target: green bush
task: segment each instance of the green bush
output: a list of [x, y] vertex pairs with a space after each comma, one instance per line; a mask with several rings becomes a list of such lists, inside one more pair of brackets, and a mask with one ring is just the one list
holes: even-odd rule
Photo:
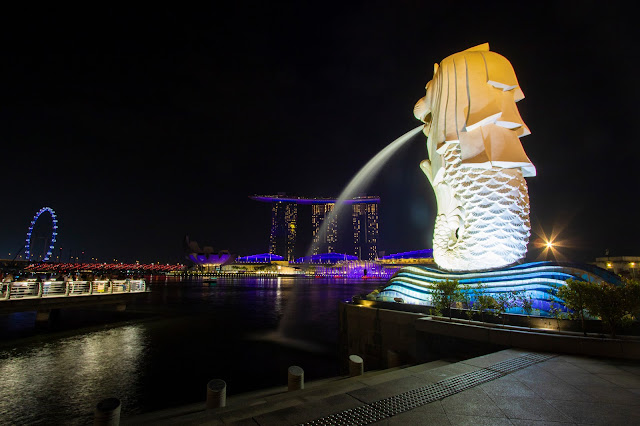
[[586, 336], [585, 318], [588, 314], [588, 300], [596, 294], [596, 290], [597, 284], [578, 280], [568, 279], [566, 282], [566, 286], [561, 287], [557, 293], [558, 297], [564, 301], [566, 308], [570, 310], [569, 314], [572, 319], [580, 319], [583, 333]]
[[560, 329], [559, 320], [564, 317], [564, 313], [562, 309], [562, 305], [561, 304], [554, 301], [551, 301], [549, 305], [549, 314], [556, 319], [558, 331]]
[[603, 282], [597, 283], [588, 283], [583, 281], [567, 280], [567, 286], [558, 290], [558, 296], [565, 301], [565, 306], [572, 311], [573, 316], [581, 319], [584, 331], [584, 319], [587, 314], [597, 317], [601, 320], [614, 338], [619, 329], [628, 325], [637, 318], [640, 310], [640, 283], [636, 280], [623, 280], [622, 285], [615, 285]]
[[463, 308], [465, 309], [465, 314], [470, 322], [473, 317], [473, 292], [474, 290], [471, 285], [467, 284], [462, 286], [460, 290], [460, 298], [459, 298]]
[[490, 315], [493, 315], [497, 307], [497, 303], [495, 299], [491, 296], [486, 294], [487, 288], [485, 285], [479, 283], [473, 292], [474, 296], [474, 300], [473, 307], [479, 311], [481, 316], [481, 321], [484, 322], [484, 314], [487, 313]]
[[619, 329], [631, 323], [635, 318], [640, 308], [640, 283], [636, 281], [624, 280], [621, 286], [617, 286], [606, 283], [601, 283], [595, 286], [594, 293], [587, 298], [587, 310], [596, 316], [600, 317], [607, 327], [614, 338]]
[[446, 309], [448, 312], [449, 319], [451, 319], [451, 306], [456, 302], [461, 300], [460, 293], [459, 282], [456, 280], [446, 280], [444, 281], [435, 282], [432, 286], [433, 291], [432, 295], [432, 299], [435, 311], [438, 315], [442, 315]]
[[531, 296], [526, 294], [527, 293], [523, 291], [518, 291], [520, 292], [516, 292], [516, 305], [521, 307], [524, 312], [528, 315], [531, 315], [533, 312], [533, 300]]
[[516, 292], [503, 292], [498, 294], [495, 298], [495, 308], [498, 313], [502, 316], [502, 321], [504, 326], [505, 320], [505, 315], [509, 309], [516, 306]]

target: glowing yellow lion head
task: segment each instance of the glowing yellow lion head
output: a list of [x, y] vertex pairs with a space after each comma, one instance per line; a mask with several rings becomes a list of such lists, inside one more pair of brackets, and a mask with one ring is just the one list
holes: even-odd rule
[[433, 79], [426, 84], [426, 96], [419, 100], [414, 109], [414, 116], [425, 123], [424, 132], [428, 139], [427, 143], [429, 158], [421, 166], [433, 184], [439, 180], [442, 168], [440, 155], [449, 143], [460, 143], [462, 166], [489, 168], [493, 167], [510, 168], [520, 168], [524, 177], [536, 176], [535, 168], [525, 153], [518, 138], [531, 134], [519, 114], [516, 103], [524, 98], [510, 62], [502, 56], [488, 50], [490, 46], [486, 43], [446, 57], [440, 65], [434, 64]]

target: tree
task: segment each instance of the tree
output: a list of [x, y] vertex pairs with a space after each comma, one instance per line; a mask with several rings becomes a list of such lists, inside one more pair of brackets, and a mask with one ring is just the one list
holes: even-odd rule
[[492, 314], [494, 309], [496, 309], [496, 300], [490, 295], [486, 294], [487, 290], [486, 286], [480, 283], [479, 282], [474, 290], [474, 302], [473, 306], [479, 310], [481, 317], [481, 321], [484, 322], [484, 313], [487, 312]]
[[473, 294], [474, 289], [468, 284], [462, 286], [459, 293], [460, 297], [459, 298], [463, 305], [465, 309], [465, 313], [469, 321], [471, 321], [473, 317]]
[[559, 324], [559, 319], [563, 317], [562, 305], [552, 300], [549, 304], [549, 314], [556, 319], [558, 331], [560, 329]]
[[583, 333], [586, 337], [585, 317], [589, 303], [589, 299], [594, 297], [597, 290], [597, 285], [593, 283], [589, 283], [581, 280], [568, 279], [566, 282], [566, 286], [560, 288], [557, 293], [558, 297], [563, 300], [565, 305], [570, 311], [569, 315], [573, 319], [580, 319]]
[[444, 308], [448, 310], [449, 319], [451, 319], [451, 305], [460, 299], [460, 292], [458, 280], [447, 280], [434, 283], [432, 297], [433, 304], [436, 312], [440, 315], [444, 312]]
[[533, 298], [524, 291], [516, 292], [516, 304], [518, 304], [527, 315], [531, 315], [533, 311]]
[[516, 292], [510, 291], [512, 292], [503, 292], [499, 293], [495, 299], [497, 312], [502, 316], [502, 320], [503, 326], [505, 323], [505, 315], [510, 308], [516, 306]]
[[628, 324], [633, 320], [640, 310], [640, 283], [636, 280], [623, 280], [622, 284], [618, 286], [604, 282], [597, 284], [593, 288], [593, 294], [587, 297], [586, 309], [594, 315], [599, 317], [604, 322], [614, 338], [619, 328]]

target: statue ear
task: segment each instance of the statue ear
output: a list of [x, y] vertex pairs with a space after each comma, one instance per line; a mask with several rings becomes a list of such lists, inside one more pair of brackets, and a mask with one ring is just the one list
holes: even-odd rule
[[439, 68], [439, 67], [438, 63], [434, 63], [434, 69], [433, 74], [435, 75]]

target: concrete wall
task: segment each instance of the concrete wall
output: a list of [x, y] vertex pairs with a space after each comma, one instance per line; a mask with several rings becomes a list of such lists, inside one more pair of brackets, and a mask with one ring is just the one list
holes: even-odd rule
[[383, 309], [371, 308], [359, 305], [340, 303], [340, 318], [341, 330], [340, 343], [341, 359], [347, 359], [348, 355], [354, 354], [362, 356], [366, 370], [386, 368], [388, 364], [389, 350], [397, 354], [400, 363], [415, 363], [418, 359], [416, 340], [415, 320], [426, 315], [417, 313], [403, 312]]
[[432, 342], [440, 336], [465, 342], [469, 346], [479, 343], [499, 347], [515, 347], [538, 351], [629, 359], [640, 360], [640, 339], [636, 337], [625, 337], [617, 339], [590, 335], [585, 337], [580, 333], [557, 332], [546, 330], [527, 329], [516, 327], [487, 326], [481, 323], [472, 323], [459, 320], [452, 321], [429, 317], [425, 317], [416, 321], [415, 325], [419, 340]]
[[[565, 331], [582, 332], [582, 326], [580, 321], [567, 319], [559, 319], [548, 317], [529, 316], [521, 314], [515, 314], [491, 315], [487, 313], [482, 317], [476, 310], [472, 316], [472, 320], [479, 321], [483, 318], [483, 322], [487, 324], [509, 325], [529, 328], [555, 330]], [[399, 303], [366, 300], [358, 297], [354, 297], [354, 304], [362, 304], [365, 306], [398, 311], [419, 313], [428, 316], [435, 315], [432, 307], [428, 306]], [[593, 333], [606, 334], [609, 332], [604, 324], [599, 320], [585, 320], [585, 326], [587, 333]], [[640, 322], [636, 321], [629, 326], [618, 330], [618, 334], [623, 335], [640, 335]], [[465, 310], [453, 308], [451, 312], [453, 318], [468, 320]]]
[[[363, 304], [340, 303], [340, 359], [345, 360], [352, 354], [362, 356], [366, 370], [386, 368], [397, 358], [401, 364], [420, 363], [442, 358], [451, 358], [462, 359], [477, 356], [510, 347], [516, 347], [530, 350], [632, 359], [640, 359], [640, 339], [626, 336], [619, 339], [609, 339], [597, 334], [585, 337], [580, 333], [549, 330], [551, 323], [546, 319], [539, 324], [547, 330], [498, 324], [493, 324], [457, 319], [435, 318], [422, 313], [400, 311], [379, 308], [372, 302], [370, 307]], [[343, 373], [346, 368], [346, 363], [343, 367]]]

